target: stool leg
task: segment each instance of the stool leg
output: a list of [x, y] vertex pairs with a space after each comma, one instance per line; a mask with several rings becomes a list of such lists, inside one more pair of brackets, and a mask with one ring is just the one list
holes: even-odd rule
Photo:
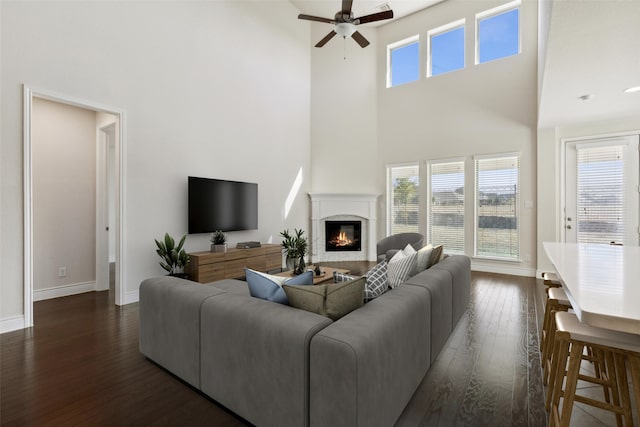
[[563, 397], [562, 410], [560, 420], [560, 427], [569, 427], [576, 390], [578, 378], [584, 345], [578, 342], [573, 342], [571, 345], [571, 349], [569, 357], [569, 367], [567, 373], [567, 378]]
[[631, 406], [626, 372], [625, 359], [624, 355], [617, 353], [614, 356], [617, 376], [616, 379], [620, 392], [621, 398], [621, 404], [626, 425], [633, 426], [633, 422], [631, 410]]
[[640, 355], [630, 355], [629, 358], [630, 366], [630, 370], [635, 399], [636, 405], [636, 409], [640, 414]]
[[[620, 406], [620, 390], [617, 383], [618, 379], [617, 370], [613, 353], [609, 351], [605, 351], [604, 358], [605, 356], [605, 367], [607, 380], [607, 384], [611, 389], [612, 398], [614, 406]], [[622, 417], [620, 414], [616, 414], [616, 423], [617, 427], [622, 427]]]
[[556, 310], [551, 311], [549, 326], [548, 324], [547, 337], [545, 347], [542, 357], [543, 367], [543, 384], [546, 385], [548, 384], [553, 385], [553, 380], [550, 380], [552, 370], [552, 361], [554, 348], [555, 334], [556, 329], [555, 320], [555, 316]]
[[[564, 379], [569, 348], [568, 338], [568, 334], [564, 333], [556, 333], [553, 352], [552, 361], [551, 374], [548, 392], [546, 399], [545, 406], [547, 411], [551, 410], [553, 406], [558, 406], [562, 387]], [[565, 337], [568, 339], [563, 339]]]

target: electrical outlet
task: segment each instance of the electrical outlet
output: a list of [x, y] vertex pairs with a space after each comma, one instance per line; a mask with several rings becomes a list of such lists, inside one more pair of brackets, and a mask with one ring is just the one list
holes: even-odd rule
[[58, 277], [66, 277], [67, 271], [66, 267], [59, 267], [58, 272]]

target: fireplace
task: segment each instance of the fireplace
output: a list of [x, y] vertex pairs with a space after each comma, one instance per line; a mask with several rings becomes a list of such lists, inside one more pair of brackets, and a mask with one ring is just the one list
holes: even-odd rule
[[325, 249], [328, 252], [343, 251], [361, 251], [361, 225], [361, 221], [325, 221]]

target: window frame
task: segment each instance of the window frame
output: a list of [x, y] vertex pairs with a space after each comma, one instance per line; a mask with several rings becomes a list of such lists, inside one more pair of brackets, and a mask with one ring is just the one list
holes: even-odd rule
[[463, 247], [462, 251], [453, 250], [445, 244], [444, 247], [446, 253], [453, 254], [466, 254], [466, 231], [467, 227], [466, 214], [466, 198], [467, 200], [466, 183], [467, 179], [466, 177], [467, 159], [464, 157], [456, 157], [454, 158], [427, 160], [425, 163], [427, 167], [427, 186], [426, 217], [427, 221], [426, 228], [427, 241], [435, 243], [431, 231], [431, 226], [432, 192], [432, 171], [433, 165], [457, 163], [462, 163], [463, 181], [463, 187], [465, 191], [463, 198], [463, 226], [462, 230], [463, 238]]
[[[437, 75], [446, 74], [466, 68], [466, 18], [460, 19], [433, 29], [427, 31], [427, 53], [426, 76], [427, 78], [436, 77]], [[434, 76], [432, 72], [432, 37], [437, 36], [459, 28], [463, 28], [463, 67], [453, 70], [443, 72]]]
[[419, 233], [420, 225], [420, 189], [421, 173], [420, 162], [407, 162], [405, 163], [397, 163], [385, 165], [386, 169], [386, 227], [385, 225], [386, 232], [386, 236], [390, 236], [392, 234], [393, 208], [393, 202], [392, 175], [392, 171], [394, 168], [413, 167], [417, 167], [418, 188], [417, 192], [418, 200], [418, 224], [417, 222], [418, 230], [415, 231]]
[[[401, 84], [394, 86], [392, 84], [392, 63], [391, 54], [393, 50], [407, 46], [418, 42], [418, 66], [420, 63], [420, 59], [419, 34], [415, 34], [417, 35], [411, 36], [393, 43], [387, 45], [387, 63], [386, 88], [390, 88], [399, 86], [403, 85]], [[416, 81], [420, 81], [420, 70], [418, 70], [418, 78]]]
[[[515, 0], [491, 9], [486, 10], [475, 15], [475, 65], [478, 65], [518, 55], [522, 53], [522, 19], [521, 0]], [[511, 11], [519, 8], [518, 19], [518, 52], [515, 54], [498, 58], [480, 63], [480, 21], [492, 17]]]
[[[483, 155], [476, 155], [473, 157], [474, 169], [474, 240], [473, 257], [479, 259], [496, 260], [510, 262], [522, 262], [521, 256], [522, 254], [521, 246], [522, 242], [521, 229], [522, 214], [521, 201], [522, 196], [521, 185], [522, 156], [520, 152], [511, 152], [509, 153], [503, 153]], [[516, 210], [515, 219], [516, 217], [517, 253], [516, 257], [507, 257], [492, 255], [478, 254], [479, 208], [479, 161], [486, 160], [492, 160], [507, 159], [510, 158], [517, 158], [517, 187], [515, 207]]]

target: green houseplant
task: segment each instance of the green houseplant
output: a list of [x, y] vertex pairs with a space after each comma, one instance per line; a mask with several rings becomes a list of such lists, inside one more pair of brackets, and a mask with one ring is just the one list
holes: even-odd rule
[[211, 245], [211, 252], [218, 252], [227, 253], [227, 242], [226, 244], [227, 239], [226, 235], [220, 230], [217, 230], [212, 233], [210, 237]]
[[186, 233], [181, 239], [178, 245], [176, 247], [175, 240], [167, 233], [165, 233], [164, 240], [160, 241], [154, 239], [157, 246], [156, 253], [160, 256], [161, 260], [159, 263], [164, 270], [168, 271], [169, 276], [185, 277], [187, 276], [184, 270], [189, 261], [189, 256], [184, 249], [183, 246], [186, 239]]
[[289, 268], [293, 267], [293, 274], [302, 274], [306, 269], [306, 265], [304, 259], [307, 249], [307, 240], [304, 236], [304, 230], [294, 229], [294, 235], [291, 235], [288, 229], [281, 232], [280, 234], [283, 238], [282, 245], [287, 261], [287, 267]]

